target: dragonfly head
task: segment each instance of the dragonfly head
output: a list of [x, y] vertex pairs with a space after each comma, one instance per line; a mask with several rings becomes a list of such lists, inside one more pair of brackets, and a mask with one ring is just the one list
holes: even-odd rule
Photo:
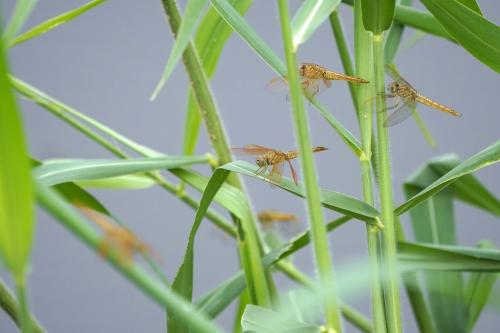
[[388, 89], [391, 94], [396, 94], [401, 90], [402, 86], [399, 82], [391, 82], [393, 83], [389, 84]]
[[260, 167], [261, 167], [265, 166], [265, 162], [264, 158], [260, 157], [257, 157], [256, 160], [256, 164]]
[[303, 64], [300, 64], [299, 71], [299, 75], [303, 77], [304, 75], [305, 77], [306, 73], [307, 67], [305, 63], [301, 63]]

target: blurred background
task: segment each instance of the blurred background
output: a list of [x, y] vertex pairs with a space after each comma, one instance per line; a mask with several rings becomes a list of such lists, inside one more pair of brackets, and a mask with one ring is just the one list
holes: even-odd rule
[[[158, 81], [174, 41], [159, 1], [120, 0], [106, 2], [66, 25], [10, 50], [11, 67], [15, 75], [69, 105], [143, 144], [167, 154], [181, 154], [188, 80], [181, 63], [155, 102], [149, 102], [149, 97]], [[500, 76], [453, 43], [427, 35], [411, 47], [408, 42], [415, 36], [415, 30], [407, 29], [396, 62], [402, 74], [421, 92], [464, 113], [461, 119], [420, 106], [421, 115], [439, 144], [435, 151], [426, 143], [414, 121], [410, 120], [390, 129], [396, 204], [404, 201], [401, 184], [408, 175], [433, 157], [452, 151], [462, 158], [471, 156], [499, 138], [500, 110], [498, 103]], [[39, 210], [30, 284], [30, 299], [33, 312], [49, 332], [164, 332], [165, 313], [50, 217]], [[268, 92], [265, 85], [275, 74], [237, 35], [233, 35], [227, 44], [212, 82], [212, 88], [232, 146], [254, 143], [285, 150], [295, 148], [290, 109], [284, 95]], [[180, 263], [195, 212], [171, 195], [157, 188], [142, 190], [118, 191], [92, 191], [103, 203], [162, 256], [164, 272], [172, 279]], [[106, 151], [38, 106], [21, 100], [22, 110], [32, 155], [39, 159], [63, 157], [90, 158], [111, 157]], [[310, 131], [314, 144], [328, 147], [330, 151], [315, 155], [321, 186], [362, 198], [359, 162], [320, 115], [310, 107]], [[238, 263], [233, 241], [209, 223], [203, 223], [197, 237], [195, 272], [195, 298], [212, 288], [236, 272]], [[298, 198], [253, 179], [244, 179], [256, 211], [270, 208], [296, 214], [301, 224], [280, 230], [288, 239], [306, 227], [304, 204]], [[493, 216], [457, 202], [455, 206], [458, 242], [471, 247], [485, 237], [500, 246], [500, 223]], [[336, 272], [341, 275], [353, 261], [366, 260], [365, 226], [358, 222], [351, 222], [336, 230], [330, 237]], [[299, 60], [318, 63], [328, 68], [343, 72], [329, 24], [323, 24], [315, 34], [299, 51]], [[256, 0], [245, 17], [281, 56], [283, 48], [276, 5], [271, 1]], [[332, 88], [320, 95], [320, 99], [339, 120], [355, 134], [359, 134], [347, 84], [336, 81]], [[25, 28], [31, 27], [62, 12], [78, 7], [87, 1], [52, 0], [39, 2]], [[477, 332], [492, 332], [500, 323], [499, 314], [487, 309], [482, 315], [477, 326]], [[498, 167], [482, 169], [477, 175], [498, 196], [500, 192]], [[295, 256], [297, 265], [311, 275], [315, 274], [311, 248], [306, 248]], [[486, 17], [496, 23], [500, 23], [500, 1], [478, 1]], [[363, 288], [361, 293], [345, 301], [369, 316], [369, 291]], [[416, 333], [416, 326], [403, 291], [404, 331]], [[340, 12], [352, 46], [353, 24], [351, 8], [341, 4]], [[216, 320], [226, 330], [232, 327], [234, 305]], [[0, 310], [0, 332], [16, 331], [10, 320]], [[197, 153], [211, 152], [210, 144], [203, 129]], [[5, 23], [14, 5], [13, 0], [1, 1]], [[282, 277], [278, 277], [282, 290], [292, 289], [295, 285]], [[408, 216], [403, 216], [403, 224], [410, 235]], [[328, 220], [337, 216], [329, 211], [324, 211]], [[302, 2], [291, 1], [294, 9]], [[3, 270], [0, 275], [11, 283]], [[355, 331], [348, 323], [347, 331]]]

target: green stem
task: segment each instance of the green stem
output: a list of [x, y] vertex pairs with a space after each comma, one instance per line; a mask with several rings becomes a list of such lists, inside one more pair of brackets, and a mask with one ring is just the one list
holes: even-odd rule
[[[360, 159], [363, 190], [363, 194], [365, 202], [373, 206], [375, 202], [371, 170], [372, 150], [372, 140], [373, 132], [372, 128], [373, 118], [372, 104], [367, 102], [373, 98], [373, 53], [371, 47], [371, 33], [365, 30], [362, 23], [361, 0], [356, 0], [354, 9], [355, 21], [355, 50], [356, 76], [368, 79], [370, 83], [357, 86], [356, 102], [359, 118], [362, 145], [363, 153]], [[381, 333], [386, 332], [386, 324], [383, 285], [380, 272], [381, 253], [380, 252], [380, 232], [378, 227], [367, 225], [366, 229], [369, 259], [372, 279], [371, 280], [371, 294], [372, 314], [374, 326], [374, 332]]]
[[389, 146], [388, 129], [383, 125], [387, 115], [385, 99], [385, 80], [384, 51], [383, 44], [384, 38], [383, 33], [372, 36], [374, 80], [376, 104], [376, 115], [378, 150], [377, 155], [379, 163], [379, 185], [381, 210], [383, 223], [385, 227], [382, 231], [382, 244], [384, 271], [386, 274], [385, 280], [386, 312], [388, 332], [393, 333], [398, 333], [402, 331], [402, 327], [400, 311], [400, 301], [398, 283], [396, 240], [393, 208], [392, 178], [391, 176]]
[[15, 282], [17, 294], [18, 302], [19, 325], [23, 333], [32, 333], [32, 328], [28, 303], [28, 300], [26, 290], [26, 286], [25, 275], [15, 277]]
[[278, 4], [287, 66], [287, 77], [289, 82], [294, 126], [299, 152], [299, 157], [303, 173], [308, 211], [316, 262], [320, 280], [320, 285], [323, 292], [328, 291], [327, 296], [323, 298], [327, 326], [338, 333], [342, 332], [342, 326], [339, 302], [334, 286], [334, 276], [332, 260], [330, 253], [326, 228], [320, 203], [320, 196], [315, 169], [315, 165], [312, 153], [307, 114], [304, 108], [302, 91], [299, 81], [298, 68], [293, 46], [288, 4], [288, 0], [279, 0]]
[[[15, 298], [8, 289], [0, 279], [0, 306], [14, 322], [21, 329], [20, 319], [19, 306]], [[38, 333], [44, 333], [44, 330], [38, 322], [30, 315], [31, 327], [33, 328], [33, 332]]]
[[[207, 77], [198, 55], [191, 42], [187, 47], [183, 55], [184, 65], [190, 79], [194, 95], [200, 107], [202, 116], [212, 145], [217, 155], [220, 164], [230, 163], [232, 158], [225, 132], [209, 87]], [[255, 304], [268, 307], [271, 303], [270, 296], [270, 290], [266, 276], [260, 260], [262, 249], [260, 239], [258, 234], [254, 216], [251, 220], [235, 221], [241, 224], [244, 234], [244, 238], [239, 236], [240, 257], [245, 268], [249, 291], [251, 301]], [[161, 0], [171, 29], [176, 36], [181, 21], [181, 17], [175, 0]], [[245, 192], [239, 178], [235, 175], [231, 174], [228, 179], [228, 183]]]

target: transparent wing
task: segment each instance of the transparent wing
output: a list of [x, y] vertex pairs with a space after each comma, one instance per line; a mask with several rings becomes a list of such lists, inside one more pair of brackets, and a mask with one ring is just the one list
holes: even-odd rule
[[322, 81], [326, 88], [330, 88], [332, 86], [332, 82], [330, 80], [324, 79]]
[[268, 82], [267, 87], [268, 90], [275, 92], [280, 92], [287, 91], [288, 89], [288, 83], [285, 77], [277, 77]]
[[268, 179], [273, 183], [277, 184], [281, 184], [282, 179], [284, 170], [284, 164], [285, 163], [281, 162], [273, 165]]
[[290, 160], [287, 160], [288, 163], [291, 171], [292, 177], [294, 181], [295, 184], [298, 185], [298, 176], [295, 169], [292, 164]]
[[273, 149], [258, 145], [252, 144], [248, 144], [241, 148], [231, 148], [232, 153], [242, 155], [251, 155], [256, 156], [261, 155], [273, 150]]
[[331, 82], [327, 80], [317, 79], [303, 78], [302, 81], [302, 85], [304, 90], [307, 97], [311, 99], [322, 92], [327, 88], [330, 87], [324, 82], [329, 82], [331, 86]]
[[416, 103], [414, 100], [410, 99], [406, 99], [403, 104], [397, 108], [396, 109], [392, 114], [388, 116], [384, 123], [384, 127], [390, 127], [398, 124], [402, 122], [412, 115], [414, 111], [415, 113], [416, 107]]
[[397, 70], [394, 64], [387, 64], [386, 66], [386, 70], [390, 77], [395, 81], [399, 82], [408, 86], [414, 89], [410, 83], [403, 78]]

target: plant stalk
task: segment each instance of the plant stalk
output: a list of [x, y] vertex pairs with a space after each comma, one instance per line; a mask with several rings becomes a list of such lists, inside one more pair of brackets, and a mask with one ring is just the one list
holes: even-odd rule
[[394, 218], [394, 214], [391, 169], [390, 162], [388, 128], [384, 127], [384, 122], [387, 116], [385, 97], [385, 82], [384, 49], [383, 45], [384, 39], [384, 33], [372, 35], [374, 80], [375, 89], [376, 111], [377, 140], [378, 148], [377, 154], [379, 171], [379, 190], [382, 218], [383, 223], [385, 227], [382, 231], [383, 269], [385, 276], [386, 315], [388, 332], [393, 333], [398, 333], [402, 331], [402, 327], [400, 309], [400, 300], [398, 284], [399, 276], [397, 268], [397, 248]]
[[[359, 119], [361, 138], [363, 153], [360, 158], [361, 171], [363, 191], [363, 195], [365, 202], [373, 206], [375, 205], [373, 183], [371, 171], [373, 126], [373, 112], [372, 103], [367, 102], [373, 98], [373, 54], [371, 44], [371, 33], [365, 30], [362, 23], [361, 0], [356, 0], [354, 9], [355, 21], [355, 50], [356, 76], [368, 79], [370, 84], [357, 85], [355, 98]], [[380, 250], [380, 230], [377, 226], [366, 225], [368, 251], [371, 273], [371, 304], [374, 332], [378, 333], [382, 333], [386, 332], [386, 323], [383, 285], [380, 272], [381, 255]]]
[[23, 274], [22, 276], [18, 276], [14, 277], [16, 289], [18, 301], [18, 313], [19, 325], [21, 329], [22, 333], [32, 333], [32, 328], [30, 314], [28, 304], [28, 300], [26, 290], [26, 284], [25, 275]]
[[323, 292], [327, 290], [327, 297], [323, 297], [325, 314], [327, 327], [338, 333], [342, 332], [341, 314], [338, 297], [334, 287], [334, 276], [332, 260], [329, 247], [326, 228], [320, 203], [320, 196], [315, 169], [315, 165], [311, 149], [311, 142], [309, 135], [308, 119], [304, 108], [302, 90], [299, 81], [298, 68], [292, 40], [288, 0], [279, 0], [278, 5], [287, 66], [287, 76], [289, 84], [294, 125], [297, 143], [300, 152], [299, 157], [303, 173], [309, 218], [317, 268], [319, 274], [320, 284]]
[[[187, 47], [183, 55], [183, 61], [190, 80], [195, 97], [201, 110], [202, 118], [204, 120], [211, 143], [216, 153], [220, 164], [225, 164], [231, 162], [232, 158], [225, 132], [209, 87], [207, 78], [199, 57], [191, 42]], [[270, 290], [267, 277], [260, 260], [262, 248], [256, 225], [253, 215], [251, 220], [234, 221], [238, 224], [240, 223], [244, 234], [239, 235], [239, 241], [240, 255], [247, 279], [250, 299], [254, 304], [266, 307], [271, 305]], [[176, 35], [181, 22], [181, 18], [178, 7], [175, 0], [161, 0], [172, 32]], [[245, 192], [242, 184], [236, 175], [232, 174], [228, 178], [228, 183]]]

